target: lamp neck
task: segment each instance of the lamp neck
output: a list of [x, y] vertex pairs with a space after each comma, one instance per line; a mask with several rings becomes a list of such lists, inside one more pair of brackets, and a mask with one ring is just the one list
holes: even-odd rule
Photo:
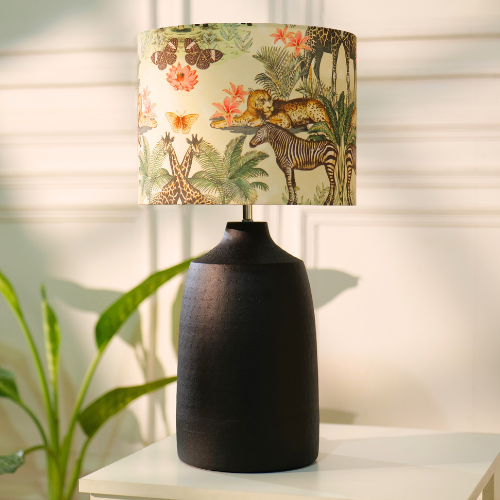
[[252, 205], [243, 205], [243, 218], [242, 222], [253, 222]]

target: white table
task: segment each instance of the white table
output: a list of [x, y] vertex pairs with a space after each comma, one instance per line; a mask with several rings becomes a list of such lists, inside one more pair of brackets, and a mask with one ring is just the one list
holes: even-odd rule
[[500, 434], [461, 433], [395, 428], [322, 424], [321, 428], [320, 451], [318, 461], [309, 467], [288, 472], [261, 474], [241, 474], [215, 472], [196, 469], [186, 465], [177, 458], [175, 436], [169, 437], [79, 480], [80, 492], [90, 493], [90, 499], [114, 499], [239, 500], [288, 500], [328, 498], [347, 500], [476, 500], [482, 491], [484, 500], [500, 500]]

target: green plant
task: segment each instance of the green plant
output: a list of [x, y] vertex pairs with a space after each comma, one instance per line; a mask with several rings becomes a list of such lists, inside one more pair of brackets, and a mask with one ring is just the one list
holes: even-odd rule
[[[100, 315], [95, 327], [95, 338], [97, 351], [86, 372], [74, 403], [68, 426], [63, 436], [61, 432], [59, 406], [59, 349], [61, 333], [55, 313], [47, 300], [45, 290], [42, 286], [42, 307], [47, 370], [43, 366], [41, 357], [35, 344], [34, 338], [27, 324], [15, 291], [8, 279], [0, 272], [0, 290], [16, 317], [27, 342], [34, 362], [40, 385], [45, 409], [45, 424], [24, 402], [19, 393], [13, 372], [0, 368], [0, 397], [7, 398], [25, 411], [33, 421], [39, 432], [42, 442], [33, 447], [0, 457], [0, 474], [15, 472], [24, 462], [26, 455], [39, 450], [45, 451], [47, 463], [48, 495], [49, 500], [70, 500], [75, 489], [87, 448], [95, 434], [106, 421], [138, 397], [163, 387], [175, 381], [176, 376], [161, 379], [137, 386], [117, 388], [104, 394], [83, 408], [85, 396], [96, 369], [106, 348], [119, 329], [140, 304], [163, 284], [175, 276], [187, 270], [192, 259], [153, 274], [136, 287], [119, 298]], [[86, 437], [83, 445], [78, 452], [76, 461], [70, 465], [70, 456], [77, 423], [81, 428]]]
[[[297, 203], [300, 205], [312, 205], [312, 203], [310, 199], [304, 199], [304, 195], [303, 195], [299, 198], [297, 198]], [[288, 189], [289, 188], [285, 187], [286, 193], [282, 191], [282, 199], [284, 204], [288, 203]], [[299, 186], [296, 186], [296, 191], [300, 190]]]
[[149, 30], [142, 33], [141, 40], [141, 57], [145, 58], [146, 54], [154, 52], [158, 50], [162, 50], [168, 42], [168, 41], [171, 36], [162, 29], [156, 30]]
[[235, 39], [235, 44], [238, 49], [239, 50], [243, 52], [244, 51], [248, 51], [251, 47], [253, 44], [253, 40], [251, 37], [249, 40], [250, 34], [250, 32], [247, 32], [246, 36], [244, 38], [238, 33], [236, 34]]
[[264, 65], [264, 72], [259, 74], [255, 77], [255, 81], [261, 85], [269, 92], [274, 99], [280, 99], [287, 100], [301, 76], [301, 66], [303, 59], [302, 54], [297, 57], [285, 47], [271, 47], [263, 46], [253, 57]]
[[216, 45], [217, 39], [216, 35], [212, 33], [204, 33], [202, 37], [203, 42], [205, 50], [206, 49], [214, 49]]
[[149, 203], [151, 196], [162, 189], [165, 185], [174, 178], [162, 165], [167, 153], [165, 148], [165, 144], [163, 140], [159, 140], [151, 154], [147, 138], [142, 136], [143, 148], [139, 153], [139, 183], [142, 203]]
[[224, 23], [220, 30], [220, 34], [225, 40], [230, 41], [237, 35], [237, 32], [239, 27], [238, 23]]
[[317, 205], [323, 205], [328, 195], [329, 190], [329, 186], [323, 184], [322, 182], [321, 187], [317, 184], [315, 192], [313, 196], [313, 200], [312, 204]]
[[[300, 199], [297, 200], [300, 205], [323, 205], [328, 195], [329, 187], [322, 182], [321, 186], [317, 185], [313, 196], [313, 200], [309, 199], [305, 199], [303, 194]], [[288, 202], [288, 189], [285, 185], [285, 190], [282, 194], [282, 199], [285, 204]], [[296, 191], [300, 190], [300, 186], [296, 186]]]
[[355, 140], [356, 130], [353, 124], [353, 118], [356, 111], [356, 104], [354, 101], [347, 105], [344, 92], [342, 92], [336, 104], [333, 106], [330, 100], [321, 95], [318, 97], [324, 105], [330, 121], [330, 125], [325, 122], [318, 122], [311, 126], [308, 131], [310, 140], [329, 140], [335, 143], [339, 149], [339, 154], [337, 162], [338, 166], [335, 170], [336, 189], [334, 197], [335, 203], [342, 205], [348, 204], [347, 180], [347, 168], [345, 160], [345, 152], [350, 143], [355, 144]]
[[319, 99], [320, 95], [331, 101], [329, 102], [334, 102], [334, 97], [333, 90], [331, 86], [326, 87], [321, 81], [319, 81], [314, 77], [310, 74], [296, 89], [296, 91], [302, 94], [304, 98]]
[[200, 146], [200, 154], [196, 157], [201, 166], [202, 170], [194, 174], [189, 180], [192, 185], [204, 193], [218, 195], [218, 203], [225, 204], [233, 202], [240, 204], [253, 204], [257, 198], [256, 189], [267, 191], [269, 188], [267, 184], [258, 181], [250, 182], [251, 178], [268, 176], [267, 172], [256, 165], [269, 156], [265, 153], [260, 151], [253, 151], [242, 154], [242, 150], [245, 139], [244, 135], [231, 140], [227, 145], [223, 156], [210, 144], [203, 140]]

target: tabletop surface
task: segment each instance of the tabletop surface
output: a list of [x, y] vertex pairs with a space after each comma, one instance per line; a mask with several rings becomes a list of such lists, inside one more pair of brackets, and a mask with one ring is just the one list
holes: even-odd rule
[[476, 500], [495, 470], [500, 467], [500, 434], [463, 433], [382, 427], [322, 424], [320, 428], [320, 450], [318, 459], [313, 465], [293, 471], [261, 474], [222, 473], [197, 469], [180, 462], [176, 450], [176, 436], [171, 436], [81, 479], [79, 483], [81, 492], [116, 496], [184, 500], [288, 500], [327, 498], [344, 500]]

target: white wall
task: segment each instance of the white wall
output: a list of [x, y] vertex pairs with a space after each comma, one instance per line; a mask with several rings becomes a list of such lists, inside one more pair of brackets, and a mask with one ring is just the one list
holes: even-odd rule
[[[191, 21], [309, 22], [350, 30], [358, 35], [358, 135], [359, 155], [358, 206], [354, 208], [270, 207], [256, 209], [257, 217], [269, 221], [275, 239], [287, 250], [304, 259], [309, 269], [316, 304], [320, 365], [320, 398], [323, 421], [500, 432], [500, 265], [500, 100], [498, 96], [500, 72], [500, 3], [487, 0], [380, 1], [258, 0], [239, 2], [191, 0]], [[152, 272], [213, 247], [221, 238], [225, 221], [241, 218], [237, 207], [137, 207], [136, 202], [136, 34], [147, 28], [184, 22], [189, 11], [181, 1], [81, 0], [75, 2], [21, 0], [0, 5], [0, 267], [17, 288], [35, 334], [41, 339], [38, 289], [44, 281], [63, 328], [63, 412], [66, 418], [80, 379], [94, 351], [92, 331], [97, 315], [115, 298]], [[180, 279], [160, 290], [157, 309], [150, 303], [134, 318], [110, 347], [89, 394], [89, 401], [107, 389], [177, 372], [172, 337], [172, 309], [176, 303]], [[103, 466], [175, 430], [175, 386], [150, 401], [142, 400], [107, 424], [89, 450], [88, 470]], [[16, 371], [22, 396], [40, 412], [42, 406], [24, 341], [7, 307], [0, 301], [0, 366]], [[19, 410], [3, 400], [0, 404], [0, 455], [35, 443], [36, 431]], [[38, 498], [43, 484], [42, 459], [32, 456], [17, 474], [0, 478], [0, 498]]]
[[496, 2], [375, 2], [353, 1], [347, 11], [340, 2], [325, 2], [325, 24], [341, 26], [358, 34], [359, 95], [359, 207], [327, 213], [326, 209], [302, 209], [302, 257], [311, 268], [340, 270], [358, 278], [357, 284], [320, 308], [317, 313], [320, 360], [320, 398], [325, 418], [340, 416], [353, 423], [500, 432], [500, 268], [499, 264], [500, 246], [500, 100], [498, 96], [500, 72], [500, 4]]

